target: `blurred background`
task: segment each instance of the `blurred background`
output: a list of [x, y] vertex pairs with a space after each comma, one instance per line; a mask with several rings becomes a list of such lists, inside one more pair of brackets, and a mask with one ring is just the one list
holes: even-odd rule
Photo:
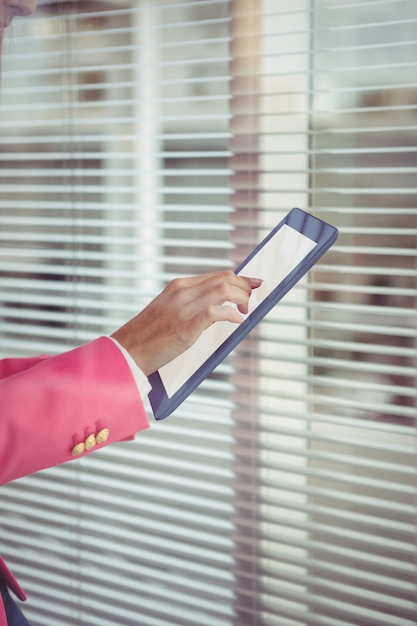
[[30, 596], [26, 611], [33, 626], [79, 625], [376, 626], [417, 625], [417, 310], [417, 99], [416, 94], [417, 6], [414, 0], [292, 0], [240, 0], [40, 1], [35, 17], [15, 22], [6, 39], [0, 106], [0, 356], [57, 353], [112, 331], [143, 307], [173, 277], [235, 266], [296, 205], [337, 226], [341, 235], [332, 250], [176, 413], [130, 443], [114, 445], [88, 458], [1, 487], [0, 547]]

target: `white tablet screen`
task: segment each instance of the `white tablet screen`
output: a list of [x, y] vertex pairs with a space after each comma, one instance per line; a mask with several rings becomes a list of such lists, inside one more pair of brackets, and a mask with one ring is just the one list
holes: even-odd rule
[[[253, 291], [249, 303], [249, 311], [247, 315], [253, 312], [256, 308], [314, 248], [317, 243], [286, 224], [284, 224], [267, 242], [261, 249], [244, 267], [241, 273], [246, 276], [260, 278], [264, 281], [261, 287]], [[230, 322], [218, 322], [205, 330], [195, 344], [174, 360], [159, 369], [159, 374], [164, 385], [168, 397], [172, 397], [186, 382], [190, 377], [224, 342], [235, 330], [237, 325]]]

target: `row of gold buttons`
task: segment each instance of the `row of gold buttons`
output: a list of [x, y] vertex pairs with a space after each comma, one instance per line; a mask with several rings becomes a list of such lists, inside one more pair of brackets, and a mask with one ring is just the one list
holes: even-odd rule
[[71, 452], [72, 456], [77, 456], [81, 455], [84, 451], [88, 451], [92, 449], [95, 445], [105, 443], [108, 438], [110, 433], [109, 429], [105, 428], [95, 434], [91, 434], [86, 438], [84, 442], [80, 442], [73, 447]]

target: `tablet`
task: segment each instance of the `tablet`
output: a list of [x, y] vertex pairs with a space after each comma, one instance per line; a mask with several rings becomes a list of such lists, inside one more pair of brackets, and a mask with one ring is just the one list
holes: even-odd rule
[[165, 418], [173, 412], [224, 359], [237, 345], [264, 317], [321, 257], [336, 240], [338, 233], [336, 228], [295, 207], [287, 215], [237, 268], [234, 273], [263, 279], [263, 284], [252, 292], [249, 302], [249, 310], [240, 324], [228, 322], [217, 322], [204, 331], [197, 341], [182, 354], [149, 376], [151, 387], [149, 398], [154, 415], [157, 420]]

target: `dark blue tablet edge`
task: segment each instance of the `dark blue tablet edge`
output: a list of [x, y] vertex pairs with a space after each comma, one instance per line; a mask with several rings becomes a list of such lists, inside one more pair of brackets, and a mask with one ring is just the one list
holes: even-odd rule
[[152, 388], [148, 396], [156, 420], [160, 420], [169, 416], [208, 376], [229, 354], [241, 341], [312, 267], [318, 260], [333, 244], [337, 240], [338, 233], [337, 229], [329, 224], [295, 207], [287, 215], [265, 238], [241, 264], [235, 269], [235, 273], [239, 273], [252, 258], [275, 234], [285, 223], [319, 244], [281, 281], [271, 293], [235, 330], [172, 397], [168, 397], [159, 373], [155, 372], [148, 377]]

